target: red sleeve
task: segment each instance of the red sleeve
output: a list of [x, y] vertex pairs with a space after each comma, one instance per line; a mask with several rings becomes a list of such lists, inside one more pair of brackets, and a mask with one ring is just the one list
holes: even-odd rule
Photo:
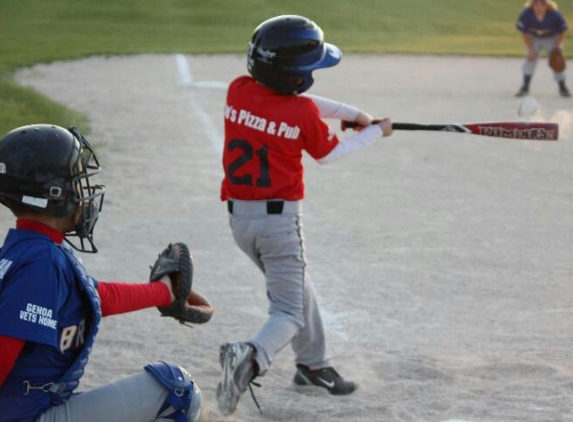
[[339, 140], [336, 134], [320, 117], [320, 113], [314, 102], [309, 97], [298, 97], [306, 102], [305, 125], [304, 136], [305, 134], [304, 145], [304, 149], [316, 160], [323, 158], [331, 152], [338, 144]]
[[156, 306], [168, 306], [171, 302], [171, 297], [169, 289], [166, 285], [160, 282], [139, 284], [111, 282], [98, 282], [98, 290], [101, 300], [102, 316], [106, 316], [128, 312]]
[[0, 336], [0, 388], [11, 371], [25, 344], [24, 340], [4, 336]]

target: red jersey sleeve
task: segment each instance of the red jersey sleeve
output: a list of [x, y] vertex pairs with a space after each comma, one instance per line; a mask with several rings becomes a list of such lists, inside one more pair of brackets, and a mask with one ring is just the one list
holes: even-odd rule
[[314, 159], [318, 160], [329, 154], [338, 144], [339, 140], [335, 132], [320, 118], [320, 114], [318, 109], [314, 103], [310, 98], [302, 97], [298, 97], [306, 103], [304, 107], [306, 114], [304, 132], [304, 148]]
[[5, 336], [0, 336], [0, 388], [14, 366], [16, 361], [25, 345], [25, 341], [23, 340]]
[[137, 284], [128, 283], [106, 282], [98, 282], [98, 290], [101, 300], [102, 315], [105, 316], [129, 312], [156, 306], [168, 306], [171, 302], [171, 298], [169, 290], [167, 286], [161, 282]]

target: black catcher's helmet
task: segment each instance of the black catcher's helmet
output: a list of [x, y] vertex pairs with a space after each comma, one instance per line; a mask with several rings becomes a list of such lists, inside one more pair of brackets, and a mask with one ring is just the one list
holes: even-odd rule
[[283, 15], [269, 19], [258, 26], [254, 32], [248, 48], [248, 71], [256, 80], [281, 94], [295, 94], [304, 92], [311, 87], [313, 83], [312, 72], [316, 69], [334, 66], [340, 62], [342, 54], [338, 47], [324, 42], [323, 32], [314, 22], [302, 16], [290, 15]]
[[[73, 126], [67, 130], [59, 126], [43, 124], [35, 124], [14, 129], [0, 140], [0, 197], [8, 199], [41, 213], [56, 217], [68, 217], [75, 213], [79, 205], [83, 207], [74, 232], [67, 234], [66, 241], [77, 250], [84, 252], [97, 252], [92, 236], [94, 227], [102, 207], [105, 189], [104, 185], [91, 185], [90, 177], [98, 173], [101, 169], [92, 147], [85, 137]], [[76, 236], [80, 240], [77, 245], [69, 240], [68, 236]]]

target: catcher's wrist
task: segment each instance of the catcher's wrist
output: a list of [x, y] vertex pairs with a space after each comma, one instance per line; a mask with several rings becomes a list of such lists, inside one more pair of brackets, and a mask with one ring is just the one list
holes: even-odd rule
[[165, 284], [160, 282], [150, 284], [155, 287], [155, 292], [156, 302], [155, 306], [168, 306], [173, 303], [173, 299], [172, 294], [169, 288]]
[[168, 275], [165, 275], [159, 280], [158, 281], [165, 285], [168, 291], [170, 296], [170, 300], [169, 304], [173, 302], [176, 298], [173, 292], [172, 285], [170, 278]]

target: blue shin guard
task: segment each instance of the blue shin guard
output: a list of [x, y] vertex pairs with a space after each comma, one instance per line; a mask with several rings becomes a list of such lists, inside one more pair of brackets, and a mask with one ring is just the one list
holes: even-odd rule
[[[202, 397], [200, 389], [196, 386], [190, 375], [185, 369], [178, 365], [170, 362], [160, 361], [146, 365], [144, 369], [154, 377], [168, 392], [167, 398], [157, 413], [158, 418], [169, 419], [179, 422], [195, 422], [199, 416], [202, 404]], [[167, 409], [173, 409], [172, 413], [168, 415], [163, 415]]]

